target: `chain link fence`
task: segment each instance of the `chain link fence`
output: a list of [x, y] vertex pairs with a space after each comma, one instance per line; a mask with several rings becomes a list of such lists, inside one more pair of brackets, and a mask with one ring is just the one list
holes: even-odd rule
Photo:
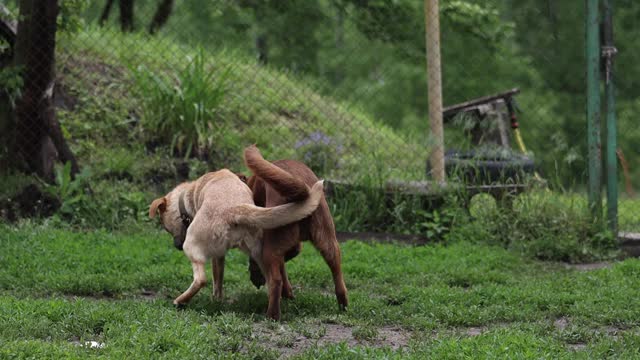
[[[55, 34], [55, 78], [47, 75], [46, 47], [36, 46], [33, 54], [14, 47], [9, 20], [17, 20], [18, 3], [9, 1], [3, 18], [2, 71], [5, 104], [22, 95], [23, 107], [17, 109], [21, 123], [30, 139], [7, 139], [4, 153], [15, 147], [24, 159], [32, 159], [46, 147], [54, 148], [59, 157], [97, 168], [107, 176], [135, 177], [138, 172], [152, 180], [167, 161], [187, 163], [173, 167], [188, 176], [223, 167], [242, 170], [241, 152], [246, 145], [256, 143], [268, 159], [291, 158], [302, 160], [322, 177], [352, 182], [423, 181], [432, 179], [428, 159], [437, 143], [430, 131], [426, 64], [425, 17], [423, 2], [342, 0], [312, 1], [254, 1], [106, 0], [102, 1], [60, 1], [56, 33], [51, 22], [37, 22], [42, 34]], [[585, 101], [584, 3], [548, 0], [466, 1], [441, 1], [439, 10], [444, 134], [445, 167], [450, 180], [460, 170], [446, 166], [466, 157], [477, 158], [486, 152], [491, 160], [527, 157], [535, 162], [536, 177], [544, 178], [553, 190], [568, 190], [584, 196], [587, 175]], [[634, 190], [640, 187], [640, 128], [635, 125], [639, 105], [635, 58], [639, 28], [632, 23], [640, 9], [633, 1], [618, 1], [614, 19], [618, 55], [615, 60], [618, 93], [620, 182], [620, 229], [640, 231], [640, 213]], [[20, 87], [9, 66], [14, 56], [25, 56], [34, 72], [23, 77], [30, 92], [19, 94], [14, 91]], [[54, 135], [44, 142], [41, 134], [53, 129]], [[24, 100], [31, 94], [50, 94], [40, 98]], [[3, 119], [3, 131], [10, 124]], [[46, 40], [32, 39], [34, 45]]]

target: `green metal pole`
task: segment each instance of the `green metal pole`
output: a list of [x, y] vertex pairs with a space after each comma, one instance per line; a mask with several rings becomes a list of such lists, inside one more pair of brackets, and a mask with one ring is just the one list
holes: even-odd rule
[[617, 233], [618, 201], [618, 187], [616, 151], [617, 147], [617, 122], [615, 108], [614, 77], [613, 66], [613, 58], [617, 52], [613, 42], [613, 0], [604, 0], [603, 44], [602, 52], [602, 56], [605, 62], [605, 86], [606, 108], [606, 182], [607, 204], [607, 223], [611, 231], [615, 234]]
[[599, 17], [598, 0], [586, 0], [586, 15], [585, 19], [586, 41], [587, 81], [587, 101], [586, 110], [588, 137], [588, 172], [589, 176], [588, 189], [589, 206], [591, 210], [594, 220], [599, 221], [602, 215], [601, 176], [602, 178], [600, 131], [600, 68]]

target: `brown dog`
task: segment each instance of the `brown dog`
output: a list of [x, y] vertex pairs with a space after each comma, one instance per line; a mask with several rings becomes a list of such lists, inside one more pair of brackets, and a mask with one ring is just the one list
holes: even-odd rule
[[222, 284], [224, 269], [224, 258], [227, 251], [232, 248], [239, 248], [250, 256], [257, 259], [260, 267], [262, 230], [276, 228], [306, 218], [317, 208], [323, 195], [322, 181], [315, 182], [309, 191], [310, 195], [302, 201], [295, 203], [289, 203], [270, 208], [258, 207], [254, 205], [252, 191], [236, 174], [224, 169], [216, 172], [209, 173], [194, 181], [180, 184], [165, 196], [154, 200], [150, 206], [149, 215], [152, 219], [159, 212], [163, 227], [174, 236], [174, 244], [179, 250], [183, 250], [192, 263], [194, 279], [190, 287], [173, 301], [175, 305], [185, 304], [206, 284], [205, 265], [209, 259], [213, 259], [212, 264], [214, 276], [214, 296], [220, 299], [223, 295]]
[[[250, 263], [251, 281], [258, 287], [266, 283], [258, 267], [262, 268], [268, 285], [269, 301], [267, 315], [275, 320], [280, 318], [280, 297], [293, 298], [293, 292], [285, 270], [285, 261], [296, 256], [300, 252], [302, 240], [310, 240], [323, 257], [331, 270], [335, 286], [335, 292], [339, 306], [343, 310], [348, 306], [347, 293], [341, 269], [341, 256], [334, 225], [326, 200], [323, 194], [319, 207], [309, 217], [285, 226], [263, 231], [262, 258], [251, 258], [259, 264]], [[250, 146], [244, 152], [245, 164], [254, 174], [246, 181], [253, 192], [253, 198], [256, 206], [274, 207], [294, 201], [303, 201], [309, 197], [308, 185], [319, 181], [311, 169], [302, 163], [294, 160], [280, 160], [272, 163], [264, 159], [256, 146]]]

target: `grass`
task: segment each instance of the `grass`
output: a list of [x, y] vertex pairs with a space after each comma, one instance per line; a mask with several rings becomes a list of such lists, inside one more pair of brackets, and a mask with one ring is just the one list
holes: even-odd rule
[[638, 198], [634, 199], [630, 198], [620, 197], [618, 205], [618, 214], [619, 228], [621, 231], [640, 232], [640, 199]]
[[[500, 247], [458, 241], [451, 244], [417, 247], [394, 245], [370, 245], [352, 240], [342, 245], [344, 270], [350, 298], [349, 311], [340, 314], [333, 296], [330, 272], [317, 253], [309, 247], [287, 267], [297, 299], [284, 302], [282, 323], [265, 320], [266, 296], [264, 289], [256, 290], [248, 280], [246, 257], [235, 250], [227, 255], [225, 278], [226, 299], [221, 302], [210, 299], [211, 285], [199, 293], [184, 311], [176, 311], [170, 301], [187, 287], [191, 280], [190, 266], [182, 253], [174, 250], [167, 235], [146, 225], [130, 233], [78, 232], [49, 225], [26, 222], [16, 226], [0, 225], [0, 358], [78, 358], [97, 357], [120, 358], [276, 358], [281, 354], [303, 358], [544, 358], [637, 358], [640, 354], [640, 298], [636, 297], [640, 282], [640, 260], [631, 259], [613, 264], [610, 268], [581, 272], [561, 264], [530, 261]], [[103, 348], [81, 347], [87, 340], [105, 344]]]

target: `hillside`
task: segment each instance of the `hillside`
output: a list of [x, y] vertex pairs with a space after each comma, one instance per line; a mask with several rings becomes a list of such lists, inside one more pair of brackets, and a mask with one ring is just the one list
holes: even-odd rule
[[[202, 120], [204, 126], [193, 136], [202, 137], [206, 154], [191, 151], [192, 161], [205, 160], [194, 166], [213, 169], [223, 167], [241, 170], [241, 150], [248, 144], [257, 143], [267, 158], [295, 158], [308, 162], [323, 176], [337, 178], [351, 178], [369, 173], [373, 162], [384, 164], [385, 174], [403, 178], [424, 176], [424, 161], [427, 155], [426, 146], [409, 142], [388, 128], [365, 115], [363, 111], [318, 95], [313, 89], [313, 82], [267, 67], [259, 67], [255, 61], [227, 52], [209, 53], [202, 50], [179, 45], [165, 39], [136, 34], [102, 33], [100, 29], [91, 29], [63, 40], [59, 43], [58, 70], [65, 96], [60, 118], [80, 159], [86, 163], [104, 166], [104, 160], [116, 167], [114, 155], [118, 144], [136, 158], [130, 162], [132, 167], [145, 167], [161, 154], [188, 155], [183, 151], [170, 151], [172, 146], [179, 148], [179, 143], [172, 144], [170, 138], [157, 136], [148, 124], [164, 114], [150, 108], [148, 91], [140, 91], [140, 73], [162, 82], [162, 86], [179, 88], [185, 98], [191, 84], [181, 83], [180, 75], [201, 56], [203, 60], [203, 76], [211, 75], [214, 83], [222, 88], [219, 102], [210, 117]], [[191, 125], [185, 120], [165, 119], [175, 128]], [[151, 121], [149, 115], [158, 115]]]

